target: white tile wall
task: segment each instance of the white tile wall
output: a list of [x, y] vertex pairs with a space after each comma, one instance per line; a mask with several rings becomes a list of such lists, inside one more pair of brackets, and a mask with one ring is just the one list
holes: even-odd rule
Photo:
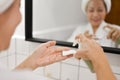
[[7, 68], [8, 64], [8, 62], [7, 57], [0, 57], [0, 65], [1, 63], [3, 67]]
[[16, 39], [14, 38], [12, 38], [8, 51], [8, 55], [12, 55], [15, 54], [16, 50]]
[[120, 62], [119, 64], [120, 59], [120, 55], [116, 54], [106, 53], [106, 55], [108, 59], [108, 60], [111, 65], [120, 66]]
[[37, 69], [33, 71], [36, 73], [42, 76], [46, 76], [44, 74], [45, 69], [44, 71], [45, 68], [43, 67], [39, 67], [41, 68], [37, 68]]
[[29, 53], [29, 46], [28, 42], [27, 42], [22, 39], [17, 39], [16, 42], [16, 53], [19, 54], [28, 55]]
[[113, 73], [118, 74], [120, 75], [120, 66], [115, 66], [111, 65], [111, 66]]
[[55, 63], [53, 64], [52, 64], [48, 66], [45, 67], [45, 75], [46, 77], [58, 80], [60, 79], [60, 75], [61, 67], [61, 63]]
[[39, 43], [28, 42], [29, 46], [29, 54], [33, 54], [31, 53], [41, 44]]
[[11, 70], [15, 68], [15, 57], [17, 56], [13, 55], [8, 56], [8, 60], [7, 58], [8, 62], [8, 69]]
[[66, 63], [73, 65], [79, 66], [80, 64], [79, 65], [79, 60], [78, 60], [75, 58], [69, 58], [71, 59], [67, 59], [61, 62]]
[[77, 66], [70, 65], [62, 63], [61, 77], [61, 79], [59, 80], [79, 80], [79, 73], [78, 75], [79, 71], [79, 67]]
[[120, 75], [115, 75], [117, 79], [118, 80], [120, 80]]
[[[83, 60], [80, 61], [74, 58], [69, 58], [71, 59], [68, 59], [59, 63], [56, 63], [45, 67], [41, 67], [35, 70], [34, 72], [39, 74], [40, 75], [49, 77], [52, 78], [48, 80], [96, 80], [95, 75], [96, 74], [92, 74], [85, 63], [84, 62]], [[0, 52], [1, 53], [0, 56], [0, 62], [2, 62], [6, 65], [8, 69], [12, 69], [17, 65], [19, 64], [24, 60], [32, 53], [35, 48], [40, 45], [40, 43], [36, 43], [24, 41], [24, 38], [20, 38], [20, 39], [13, 38], [13, 40], [11, 40], [10, 48], [8, 50]], [[120, 80], [120, 62], [119, 64], [120, 59], [120, 55], [113, 54], [109, 54], [107, 53], [108, 60], [110, 63], [112, 69], [118, 79], [119, 80]]]
[[15, 60], [16, 64], [17, 65], [18, 65], [25, 60], [28, 56], [22, 55], [16, 55], [15, 59], [16, 58]]
[[120, 55], [114, 54], [106, 53], [106, 55], [110, 64], [112, 69], [114, 73], [120, 74], [120, 62], [119, 64], [120, 59]]
[[7, 49], [6, 51], [1, 51], [0, 53], [0, 57], [6, 57], [8, 53]]

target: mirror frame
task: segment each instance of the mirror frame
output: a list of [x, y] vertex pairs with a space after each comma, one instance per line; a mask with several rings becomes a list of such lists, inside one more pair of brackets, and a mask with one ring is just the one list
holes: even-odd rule
[[[32, 26], [33, 22], [32, 20], [33, 20], [32, 16], [33, 14], [32, 10], [33, 12], [33, 3], [32, 5], [33, 0], [25, 0], [25, 40], [28, 41], [42, 43], [44, 43], [48, 41], [51, 41], [53, 39], [48, 39], [38, 38], [34, 38], [32, 32], [33, 34], [33, 24]], [[106, 52], [114, 54], [120, 54], [120, 49], [116, 48], [108, 47], [103, 47], [102, 45], [103, 50]], [[77, 48], [78, 46], [78, 45], [74, 47], [72, 45], [73, 43], [72, 42], [68, 42], [55, 40], [57, 42], [56, 45], [60, 46], [64, 46], [73, 48]]]

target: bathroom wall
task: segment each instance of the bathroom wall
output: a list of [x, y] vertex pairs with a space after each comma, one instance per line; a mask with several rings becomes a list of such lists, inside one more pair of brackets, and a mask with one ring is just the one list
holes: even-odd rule
[[33, 30], [35, 31], [39, 31], [47, 29], [56, 28], [68, 26], [68, 25], [72, 25], [84, 23], [86, 19], [85, 20], [85, 16], [82, 12], [80, 6], [81, 8], [81, 0], [34, 0], [33, 3], [33, 27], [34, 25]]
[[[34, 71], [35, 74], [36, 72], [36, 74], [45, 76], [52, 79], [49, 80], [96, 80], [95, 74], [90, 72], [90, 71], [84, 62], [84, 61], [80, 60], [82, 61], [77, 60], [74, 58], [69, 58], [71, 59], [67, 59], [67, 60], [56, 63], [53, 64], [48, 66], [39, 68]], [[2, 62], [6, 65], [8, 69], [12, 69], [19, 64], [28, 57], [37, 46], [41, 44], [40, 43], [36, 43], [30, 42], [24, 40], [24, 37], [16, 37], [11, 40], [11, 44], [8, 50], [3, 52], [1, 52], [0, 57], [0, 62]], [[118, 79], [119, 80], [120, 80], [120, 62], [119, 64], [120, 59], [120, 55], [113, 54], [107, 53], [106, 54], [110, 63], [112, 69], [114, 73]]]

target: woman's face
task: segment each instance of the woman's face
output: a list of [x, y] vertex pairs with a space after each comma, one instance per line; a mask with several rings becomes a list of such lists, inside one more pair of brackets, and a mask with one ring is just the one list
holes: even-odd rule
[[88, 20], [92, 25], [93, 26], [99, 26], [101, 23], [105, 18], [107, 13], [105, 5], [103, 1], [101, 0], [91, 0], [88, 4], [86, 9]]

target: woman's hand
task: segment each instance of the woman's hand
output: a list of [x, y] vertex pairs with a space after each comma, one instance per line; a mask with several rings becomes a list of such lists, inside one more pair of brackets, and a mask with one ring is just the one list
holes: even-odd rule
[[46, 43], [45, 43], [41, 45], [34, 51], [32, 56], [36, 59], [36, 64], [37, 62], [38, 66], [45, 66], [53, 63], [56, 62], [67, 59], [68, 58], [73, 57], [71, 56], [64, 56], [66, 57], [62, 56], [62, 51], [67, 50], [69, 50], [69, 48], [63, 47], [52, 47], [55, 46], [56, 42], [55, 41], [51, 41]]
[[67, 50], [69, 50], [69, 48], [63, 47], [54, 47], [56, 43], [55, 41], [49, 41], [49, 42], [41, 44], [33, 53], [25, 62], [16, 68], [17, 69], [19, 69], [28, 68], [33, 70], [37, 68], [38, 67], [42, 67], [50, 64], [64, 60], [73, 56], [73, 55], [66, 56], [62, 56], [62, 51]]
[[86, 38], [84, 35], [80, 35], [76, 37], [78, 38], [76, 39], [80, 39], [79, 40], [82, 45], [82, 48], [78, 50], [76, 54], [75, 55], [76, 58], [80, 59], [81, 58], [89, 60], [91, 60], [92, 63], [95, 71], [96, 72], [97, 80], [116, 80], [116, 79], [113, 73], [112, 72], [112, 71], [105, 55], [103, 50], [99, 45], [99, 44], [95, 42], [97, 41], [90, 39]]
[[[104, 56], [104, 52], [103, 49], [101, 48], [100, 45], [94, 40], [93, 39], [89, 39], [83, 35], [81, 33], [80, 35], [76, 36], [76, 39], [79, 41], [80, 41], [81, 44], [82, 44], [82, 48], [77, 51], [77, 54], [75, 54], [75, 56], [77, 58], [80, 59], [80, 58], [83, 58], [83, 59], [88, 59], [88, 60], [94, 61], [94, 60], [100, 59], [101, 60], [101, 57], [103, 57]], [[100, 56], [102, 56], [100, 57]]]
[[89, 31], [88, 30], [84, 32], [84, 36], [90, 39], [94, 38], [93, 37], [93, 35], [89, 33]]
[[110, 29], [110, 30], [107, 36], [108, 39], [111, 39], [116, 42], [120, 37], [120, 27], [115, 25], [110, 25], [103, 27], [106, 28]]
[[[86, 30], [83, 34], [86, 38], [91, 39], [96, 39], [95, 36], [95, 35], [89, 33], [88, 29], [87, 32]], [[80, 37], [78, 36], [82, 34], [78, 34], [75, 38], [76, 39], [78, 37]]]

